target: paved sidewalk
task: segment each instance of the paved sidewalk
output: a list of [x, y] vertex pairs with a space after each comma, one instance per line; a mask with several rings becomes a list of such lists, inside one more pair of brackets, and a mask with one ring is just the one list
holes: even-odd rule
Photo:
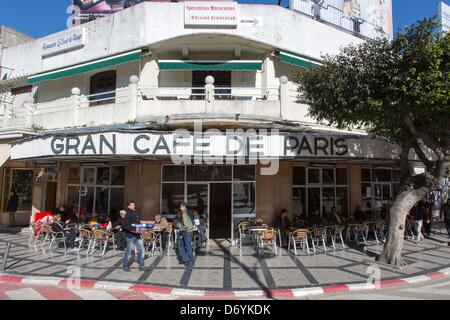
[[167, 293], [169, 289], [173, 296], [197, 293], [217, 292], [216, 296], [227, 295], [231, 292], [245, 291], [246, 295], [253, 290], [255, 295], [265, 292], [273, 292], [300, 288], [335, 287], [342, 284], [351, 284], [365, 283], [374, 270], [374, 266], [379, 267], [382, 281], [390, 281], [427, 274], [450, 267], [450, 248], [447, 244], [448, 236], [441, 234], [418, 244], [411, 241], [405, 241], [404, 256], [410, 265], [400, 270], [386, 265], [376, 264], [374, 258], [382, 249], [381, 245], [377, 246], [374, 241], [370, 241], [367, 248], [359, 247], [348, 248], [344, 251], [339, 249], [335, 252], [329, 247], [327, 253], [319, 252], [315, 255], [300, 254], [296, 256], [283, 250], [279, 256], [273, 256], [269, 252], [263, 257], [258, 257], [252, 247], [244, 247], [242, 251], [238, 248], [233, 247], [226, 241], [211, 242], [208, 248], [202, 250], [197, 259], [195, 268], [187, 269], [179, 264], [173, 252], [168, 256], [147, 257], [146, 264], [151, 269], [146, 272], [139, 272], [135, 263], [130, 274], [121, 270], [122, 253], [108, 252], [104, 258], [99, 254], [87, 257], [85, 252], [64, 254], [62, 249], [51, 252], [39, 246], [29, 245], [29, 234], [24, 233], [14, 234], [5, 234], [0, 231], [0, 254], [2, 254], [7, 242], [12, 241], [12, 249], [5, 273], [12, 275], [65, 278], [71, 277], [73, 267], [79, 268], [81, 279], [98, 283], [113, 283], [117, 286], [123, 285], [129, 288], [129, 284], [159, 288], [161, 293]]

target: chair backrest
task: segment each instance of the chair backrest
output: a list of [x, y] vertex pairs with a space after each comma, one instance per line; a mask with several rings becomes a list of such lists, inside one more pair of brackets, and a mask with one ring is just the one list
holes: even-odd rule
[[80, 237], [84, 239], [90, 240], [94, 238], [93, 233], [89, 230], [84, 229], [80, 229], [79, 231], [80, 233]]
[[337, 226], [336, 226], [335, 230], [335, 234], [338, 235], [342, 234], [344, 232], [345, 228], [345, 226], [339, 225]]
[[108, 236], [108, 233], [106, 231], [100, 230], [93, 230], [93, 234], [95, 239], [100, 240], [107, 240]]
[[155, 232], [151, 231], [146, 231], [146, 232], [142, 234], [142, 237], [144, 241], [152, 241], [156, 238], [157, 234]]
[[324, 227], [316, 227], [314, 231], [314, 235], [317, 237], [324, 236], [326, 235], [326, 228]]
[[303, 240], [307, 239], [309, 232], [307, 229], [299, 229], [292, 232], [292, 235], [295, 240]]
[[252, 224], [248, 221], [241, 221], [238, 225], [237, 227], [239, 231], [243, 232], [249, 229], [247, 228]]
[[268, 229], [270, 230], [265, 230], [260, 232], [260, 238], [264, 241], [270, 241], [276, 239], [276, 238], [278, 234], [277, 230], [273, 229]]
[[364, 224], [357, 224], [355, 230], [358, 232], [364, 232], [366, 228]]

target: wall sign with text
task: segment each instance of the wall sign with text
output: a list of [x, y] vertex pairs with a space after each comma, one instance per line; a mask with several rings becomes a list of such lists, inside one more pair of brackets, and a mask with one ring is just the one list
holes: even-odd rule
[[85, 38], [83, 30], [84, 29], [79, 28], [75, 29], [71, 29], [65, 33], [56, 35], [52, 37], [44, 38], [41, 43], [41, 56], [45, 57], [46, 56], [53, 55], [66, 52], [70, 50], [81, 49], [85, 44]]
[[235, 2], [185, 2], [185, 26], [190, 27], [201, 26], [224, 27], [231, 27], [229, 28], [237, 27], [238, 23], [238, 4]]

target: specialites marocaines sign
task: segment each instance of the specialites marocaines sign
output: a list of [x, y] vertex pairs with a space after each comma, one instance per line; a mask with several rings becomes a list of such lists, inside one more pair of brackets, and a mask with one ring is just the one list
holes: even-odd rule
[[397, 158], [399, 150], [396, 146], [389, 144], [382, 140], [362, 137], [333, 135], [277, 133], [269, 132], [250, 132], [239, 131], [198, 134], [182, 130], [178, 130], [172, 133], [148, 132], [114, 132], [72, 135], [59, 135], [45, 136], [22, 141], [13, 144], [11, 154], [12, 160], [56, 157], [60, 158], [129, 156], [134, 157], [171, 157], [175, 156], [186, 157], [256, 159], [271, 158], [355, 158], [392, 159]]

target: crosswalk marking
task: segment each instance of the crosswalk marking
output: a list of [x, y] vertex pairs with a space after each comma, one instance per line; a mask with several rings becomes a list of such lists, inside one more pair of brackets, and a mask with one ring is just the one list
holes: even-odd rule
[[46, 300], [45, 297], [44, 297], [35, 290], [31, 288], [22, 288], [24, 289], [20, 289], [9, 291], [5, 293], [8, 297], [9, 299], [14, 300]]

